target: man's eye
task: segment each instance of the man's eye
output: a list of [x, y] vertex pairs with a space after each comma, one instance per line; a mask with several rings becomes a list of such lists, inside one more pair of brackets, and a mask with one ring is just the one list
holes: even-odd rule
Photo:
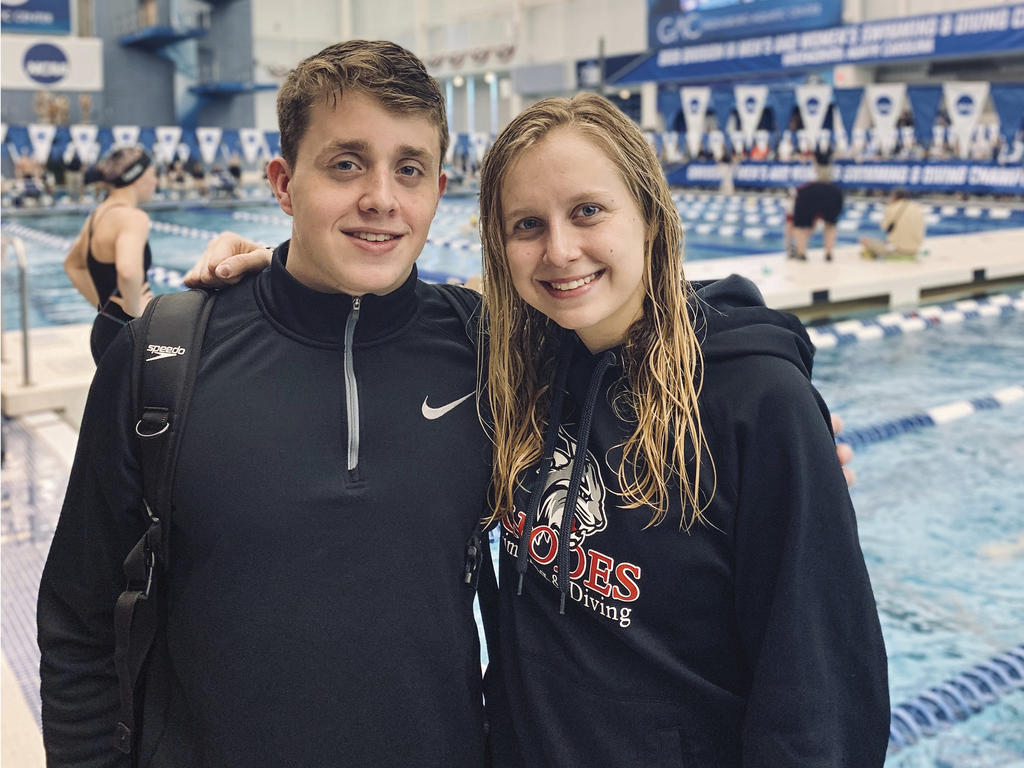
[[343, 160], [334, 164], [335, 168], [342, 171], [347, 171], [355, 169], [355, 164], [349, 160]]
[[415, 166], [408, 165], [400, 168], [398, 172], [402, 175], [412, 177], [420, 174], [421, 173], [420, 169]]

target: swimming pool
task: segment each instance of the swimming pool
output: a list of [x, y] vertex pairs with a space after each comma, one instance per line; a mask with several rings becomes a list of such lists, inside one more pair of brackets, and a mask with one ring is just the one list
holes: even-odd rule
[[[949, 424], [907, 433], [859, 448], [855, 465], [860, 479], [852, 491], [863, 548], [876, 594], [889, 657], [892, 704], [903, 702], [1024, 641], [1024, 483], [1019, 478], [1024, 451], [1024, 401], [997, 409], [983, 410]], [[819, 350], [813, 378], [834, 411], [842, 414], [851, 431], [959, 400], [981, 398], [1004, 387], [1024, 384], [1024, 311]], [[5, 468], [3, 647], [32, 646], [31, 594], [57, 515], [64, 479], [51, 474], [20, 487]], [[1017, 690], [956, 725], [890, 754], [885, 768], [1024, 768], [1024, 691]], [[269, 242], [287, 232], [287, 218], [263, 205], [233, 212], [200, 210], [152, 213], [154, 221], [194, 231], [158, 231], [153, 234], [157, 264], [182, 269], [190, 265], [203, 241], [193, 232], [228, 226]], [[27, 242], [33, 262], [33, 283], [44, 298], [34, 303], [32, 325], [91, 321], [93, 311], [65, 283], [58, 244]], [[471, 201], [442, 211], [431, 237], [473, 243], [459, 229], [474, 211]], [[21, 222], [60, 239], [74, 236], [82, 218], [71, 216]], [[15, 670], [32, 701], [38, 701], [35, 661], [28, 659]], [[960, 210], [948, 226], [1007, 221]], [[30, 519], [18, 517], [19, 499], [29, 497], [46, 512]], [[719, 206], [709, 198], [704, 204], [705, 216], [729, 213], [727, 200]], [[4, 312], [17, 312], [5, 273]], [[697, 200], [687, 209], [685, 195], [679, 202], [685, 219], [695, 221]], [[25, 459], [37, 467], [52, 464], [41, 450]], [[859, 220], [870, 219], [878, 210], [867, 203]], [[20, 436], [8, 440], [8, 456], [18, 451]], [[436, 241], [437, 258], [454, 249]]]
[[[782, 197], [676, 193], [674, 198], [686, 231], [686, 259], [690, 261], [729, 256], [744, 256], [783, 251], [784, 210]], [[168, 286], [165, 270], [183, 271], [190, 267], [211, 234], [228, 228], [273, 245], [289, 237], [290, 219], [273, 204], [259, 203], [232, 208], [193, 207], [151, 210], [151, 245], [158, 272], [153, 281], [156, 291], [176, 287], [172, 277]], [[56, 213], [43, 216], [4, 218], [4, 231], [20, 236], [25, 241], [30, 267], [30, 327], [92, 321], [93, 310], [79, 297], [63, 273], [62, 262], [71, 240], [77, 235], [85, 216], [80, 213]], [[480, 247], [475, 225], [476, 198], [443, 198], [419, 263], [420, 271], [433, 280], [453, 276], [464, 278], [480, 272]], [[929, 205], [927, 211], [929, 234], [938, 235], [1024, 227], [1024, 209], [1003, 206], [955, 205]], [[884, 204], [880, 201], [850, 200], [845, 207], [838, 234], [839, 244], [854, 243], [862, 234], [878, 235]], [[5, 269], [3, 287], [5, 329], [11, 330], [20, 327], [15, 270]], [[820, 232], [812, 244], [820, 241]]]

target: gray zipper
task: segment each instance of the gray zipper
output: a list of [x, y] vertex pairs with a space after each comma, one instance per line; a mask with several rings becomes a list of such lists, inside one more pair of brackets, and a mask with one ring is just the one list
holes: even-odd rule
[[359, 407], [358, 392], [354, 369], [353, 354], [353, 344], [355, 327], [358, 320], [361, 301], [360, 297], [353, 297], [352, 310], [346, 322], [344, 344], [344, 366], [346, 401], [348, 429], [348, 453], [347, 468], [350, 472], [355, 470], [358, 465], [359, 443]]

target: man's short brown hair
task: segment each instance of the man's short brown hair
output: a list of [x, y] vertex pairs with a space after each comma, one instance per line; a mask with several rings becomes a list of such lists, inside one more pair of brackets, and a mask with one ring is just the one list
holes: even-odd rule
[[308, 126], [311, 107], [318, 102], [335, 104], [348, 88], [376, 98], [386, 110], [399, 114], [416, 114], [424, 116], [437, 126], [440, 142], [439, 166], [443, 164], [449, 141], [445, 103], [437, 81], [428, 74], [422, 61], [409, 51], [393, 42], [354, 40], [332, 45], [299, 63], [288, 75], [278, 94], [277, 108], [282, 156], [290, 167], [294, 168], [300, 142]]

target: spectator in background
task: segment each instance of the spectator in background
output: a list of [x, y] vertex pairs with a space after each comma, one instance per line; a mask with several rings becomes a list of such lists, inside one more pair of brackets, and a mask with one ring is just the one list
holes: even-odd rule
[[819, 180], [805, 184], [798, 188], [794, 206], [793, 221], [796, 252], [790, 257], [800, 261], [807, 261], [806, 250], [810, 237], [818, 221], [824, 221], [824, 259], [830, 263], [833, 259], [833, 252], [837, 236], [836, 226], [843, 207], [844, 198], [842, 189], [831, 180], [831, 171], [828, 165], [817, 164], [816, 168]]
[[82, 196], [84, 175], [83, 166], [81, 159], [73, 143], [69, 142], [63, 155], [64, 173], [66, 191], [69, 199], [74, 202], [80, 202]]
[[910, 199], [907, 190], [897, 188], [892, 194], [883, 216], [882, 227], [886, 234], [885, 241], [864, 236], [859, 240], [863, 248], [862, 255], [866, 259], [915, 261], [923, 243], [926, 227], [925, 212], [922, 206]]

